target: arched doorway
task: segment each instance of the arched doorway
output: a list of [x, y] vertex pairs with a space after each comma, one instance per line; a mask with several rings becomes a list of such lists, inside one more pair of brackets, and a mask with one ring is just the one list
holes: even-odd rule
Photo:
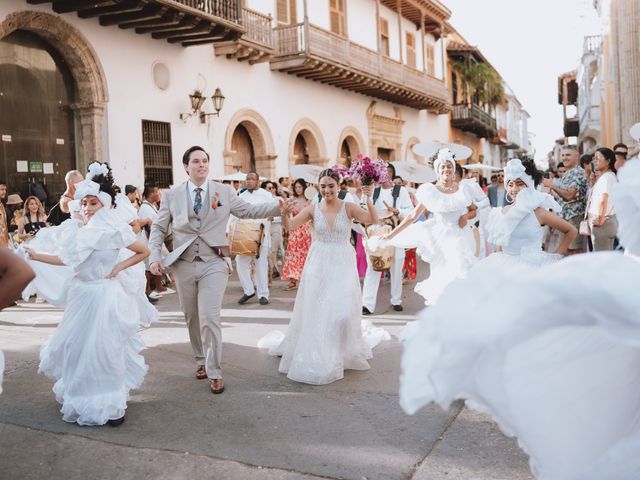
[[235, 128], [232, 136], [231, 147], [233, 152], [233, 165], [234, 171], [241, 171], [245, 173], [256, 170], [256, 164], [253, 144], [248, 130], [241, 124]]
[[296, 123], [292, 130], [292, 134], [290, 142], [289, 164], [311, 164], [324, 165], [327, 161], [323, 138], [320, 130], [315, 123], [308, 119], [304, 119]]
[[0, 177], [6, 179], [10, 192], [19, 192], [23, 199], [38, 190], [36, 184], [42, 185], [47, 193], [47, 203], [51, 206], [65, 189], [64, 175], [76, 167], [74, 124], [74, 116], [71, 106], [75, 100], [75, 82], [64, 59], [52, 46], [33, 33], [19, 29], [0, 40], [0, 58], [4, 59], [0, 66], [0, 125], [3, 140], [0, 149]]
[[277, 157], [271, 132], [264, 118], [255, 111], [248, 109], [244, 109], [237, 112], [232, 118], [228, 124], [225, 136], [225, 150], [223, 154], [225, 162], [225, 174], [241, 171], [246, 172], [254, 170], [261, 176], [268, 178], [275, 178], [275, 161]]
[[350, 166], [352, 161], [356, 159], [359, 154], [365, 154], [364, 146], [365, 144], [364, 140], [358, 130], [352, 127], [346, 127], [341, 133], [338, 145], [338, 150], [337, 163]]
[[[104, 110], [108, 97], [105, 76], [95, 51], [80, 32], [58, 16], [39, 11], [20, 11], [9, 14], [0, 21], [0, 44], [3, 52], [0, 56], [11, 59], [3, 63], [4, 75], [11, 75], [8, 71], [19, 72], [21, 76], [28, 79], [18, 85], [15, 79], [9, 84], [4, 78], [0, 79], [2, 121], [4, 141], [0, 142], [3, 157], [0, 161], [0, 168], [8, 162], [9, 166], [14, 165], [16, 173], [31, 173], [44, 175], [52, 197], [59, 192], [60, 176], [66, 173], [64, 161], [70, 162], [72, 167], [84, 171], [92, 160], [102, 161], [102, 123]], [[31, 150], [26, 151], [27, 158], [15, 158], [26, 154], [14, 151], [24, 135], [38, 136], [41, 140], [32, 143]], [[26, 133], [21, 115], [32, 116], [30, 132]], [[45, 96], [41, 99], [33, 95], [37, 85]], [[9, 97], [13, 99], [11, 105], [5, 103]], [[25, 164], [17, 161], [26, 162], [27, 172], [17, 172], [25, 169]], [[41, 107], [35, 107], [35, 102], [41, 102]], [[3, 130], [7, 127], [5, 121], [9, 123], [9, 131]]]

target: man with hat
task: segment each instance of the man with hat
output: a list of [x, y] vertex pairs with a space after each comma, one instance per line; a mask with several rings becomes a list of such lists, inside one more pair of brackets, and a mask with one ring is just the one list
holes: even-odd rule
[[7, 197], [6, 205], [8, 212], [8, 217], [7, 215], [8, 225], [8, 232], [10, 233], [18, 230], [18, 223], [23, 214], [22, 209], [23, 201], [19, 194], [12, 194]]

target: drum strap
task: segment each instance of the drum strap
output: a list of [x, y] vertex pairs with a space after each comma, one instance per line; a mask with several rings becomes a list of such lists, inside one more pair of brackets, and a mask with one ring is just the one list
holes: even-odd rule
[[[393, 204], [393, 208], [396, 208], [397, 200], [399, 196], [401, 186], [399, 185], [394, 185], [392, 191]], [[374, 205], [379, 197], [381, 189], [381, 187], [376, 187], [374, 190], [372, 201]]]

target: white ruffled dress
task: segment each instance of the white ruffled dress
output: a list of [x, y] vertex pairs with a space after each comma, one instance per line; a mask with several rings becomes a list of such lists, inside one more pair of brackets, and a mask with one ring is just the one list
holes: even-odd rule
[[41, 349], [39, 371], [56, 381], [53, 389], [57, 401], [62, 404], [63, 419], [68, 422], [76, 422], [81, 425], [102, 425], [111, 419], [118, 419], [124, 415], [129, 391], [141, 385], [147, 370], [143, 357], [139, 353], [145, 346], [138, 333], [140, 319], [137, 309], [131, 309], [131, 295], [124, 289], [128, 286], [120, 280], [120, 275], [112, 280], [105, 279], [117, 262], [121, 250], [135, 241], [131, 228], [117, 217], [112, 210], [104, 208], [98, 211], [87, 224], [68, 237], [58, 256], [74, 273], [65, 283], [64, 305], [65, 309], [63, 319]]
[[625, 205], [618, 213], [620, 222], [619, 235], [628, 250], [626, 256], [619, 252], [601, 252], [572, 256], [562, 261], [538, 267], [505, 268], [503, 274], [493, 269], [494, 278], [488, 278], [481, 269], [473, 269], [467, 278], [451, 284], [436, 305], [422, 312], [417, 329], [405, 344], [400, 385], [400, 403], [407, 412], [412, 413], [431, 401], [446, 407], [454, 400], [463, 399], [473, 408], [491, 415], [507, 434], [517, 436], [520, 445], [529, 456], [532, 473], [541, 480], [631, 480], [640, 478], [640, 387], [640, 296], [637, 291], [640, 280], [640, 186], [640, 164], [639, 160], [631, 170], [627, 164], [620, 172], [620, 182], [614, 194], [617, 205]]
[[468, 211], [467, 207], [474, 203], [470, 191], [467, 186], [461, 184], [455, 193], [441, 193], [433, 184], [422, 184], [416, 192], [416, 199], [425, 206], [430, 214], [426, 221], [415, 223], [389, 241], [381, 241], [380, 245], [388, 244], [401, 248], [417, 247], [417, 252], [425, 262], [430, 264], [430, 277], [416, 285], [415, 291], [424, 297], [427, 305], [434, 304], [444, 290], [452, 281], [465, 276], [468, 271], [478, 260], [474, 253], [476, 249], [475, 241], [470, 222], [462, 229], [459, 225], [459, 218]]

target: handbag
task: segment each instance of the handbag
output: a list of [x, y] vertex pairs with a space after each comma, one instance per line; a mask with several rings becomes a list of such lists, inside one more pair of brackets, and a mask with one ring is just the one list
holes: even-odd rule
[[591, 191], [585, 208], [585, 212], [583, 220], [580, 222], [578, 231], [579, 235], [586, 236], [591, 236], [591, 227], [588, 220], [588, 212], [591, 201], [592, 192]]

